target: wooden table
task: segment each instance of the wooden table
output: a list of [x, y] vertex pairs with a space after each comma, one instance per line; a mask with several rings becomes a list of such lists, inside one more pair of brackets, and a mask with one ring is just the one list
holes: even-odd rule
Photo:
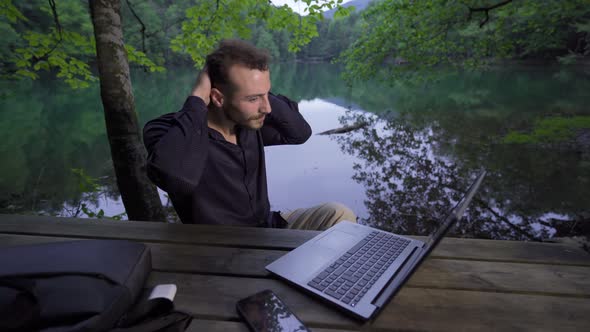
[[346, 331], [441, 330], [446, 331], [473, 330], [590, 331], [590, 255], [582, 250], [568, 245], [539, 243], [446, 238], [397, 295], [374, 321], [363, 324], [274, 278], [265, 271], [264, 266], [317, 234], [313, 231], [305, 231], [114, 221], [99, 221], [64, 218], [0, 215], [0, 246], [93, 238], [124, 239], [144, 242], [151, 247], [153, 258], [153, 271], [149, 278], [148, 284], [174, 283], [179, 287], [175, 302], [178, 308], [196, 316], [188, 331], [248, 331], [235, 312], [235, 303], [239, 299], [265, 289], [273, 289], [313, 331]]

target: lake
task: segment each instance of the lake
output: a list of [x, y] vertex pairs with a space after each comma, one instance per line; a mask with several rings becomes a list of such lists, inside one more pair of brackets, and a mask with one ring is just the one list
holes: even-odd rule
[[[338, 201], [350, 206], [364, 223], [405, 234], [429, 234], [482, 168], [488, 171], [484, 184], [465, 216], [453, 231], [455, 236], [483, 238], [530, 240], [590, 233], [590, 111], [587, 105], [590, 95], [589, 68], [509, 67], [474, 73], [441, 72], [434, 75], [436, 80], [427, 84], [388, 84], [376, 82], [355, 83], [351, 88], [340, 79], [340, 68], [334, 64], [276, 64], [271, 69], [273, 92], [283, 94], [299, 102], [300, 111], [312, 126], [314, 134], [304, 145], [266, 148], [269, 192], [272, 209], [283, 210], [310, 206], [328, 201]], [[0, 129], [0, 212], [86, 217], [107, 216], [123, 217], [124, 210], [116, 188], [97, 83], [87, 89], [73, 91], [61, 81], [46, 79], [37, 81], [2, 82]], [[150, 119], [179, 109], [191, 88], [196, 72], [193, 68], [175, 68], [161, 74], [150, 74], [137, 70], [132, 75], [137, 112], [142, 126]], [[317, 135], [323, 131], [358, 124], [359, 129], [341, 134]], [[168, 203], [165, 193], [160, 193], [164, 203]]]

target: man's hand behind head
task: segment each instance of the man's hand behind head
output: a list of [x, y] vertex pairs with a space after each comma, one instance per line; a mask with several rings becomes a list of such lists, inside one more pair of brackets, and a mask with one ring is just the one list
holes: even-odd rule
[[196, 81], [195, 85], [191, 93], [192, 96], [196, 96], [202, 98], [205, 103], [208, 106], [210, 102], [211, 87], [211, 83], [209, 75], [206, 68], [203, 68], [199, 74]]

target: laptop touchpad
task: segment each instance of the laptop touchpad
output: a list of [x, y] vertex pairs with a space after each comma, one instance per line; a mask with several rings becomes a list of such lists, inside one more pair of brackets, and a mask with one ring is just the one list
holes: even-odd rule
[[321, 238], [316, 241], [315, 245], [319, 245], [323, 247], [328, 248], [339, 251], [350, 248], [353, 245], [358, 241], [357, 237], [347, 233], [340, 231], [335, 230], [335, 231], [330, 232]]

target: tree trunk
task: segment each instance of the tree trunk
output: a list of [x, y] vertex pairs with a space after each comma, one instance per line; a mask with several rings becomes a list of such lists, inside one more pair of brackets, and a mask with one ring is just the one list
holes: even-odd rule
[[101, 97], [104, 108], [106, 127], [118, 186], [129, 220], [160, 221], [165, 221], [164, 211], [156, 188], [149, 180], [146, 173], [146, 152], [141, 140], [130, 78], [128, 60], [123, 40], [120, 11], [120, 0], [90, 0], [90, 9], [96, 42], [97, 59], [100, 79]]

